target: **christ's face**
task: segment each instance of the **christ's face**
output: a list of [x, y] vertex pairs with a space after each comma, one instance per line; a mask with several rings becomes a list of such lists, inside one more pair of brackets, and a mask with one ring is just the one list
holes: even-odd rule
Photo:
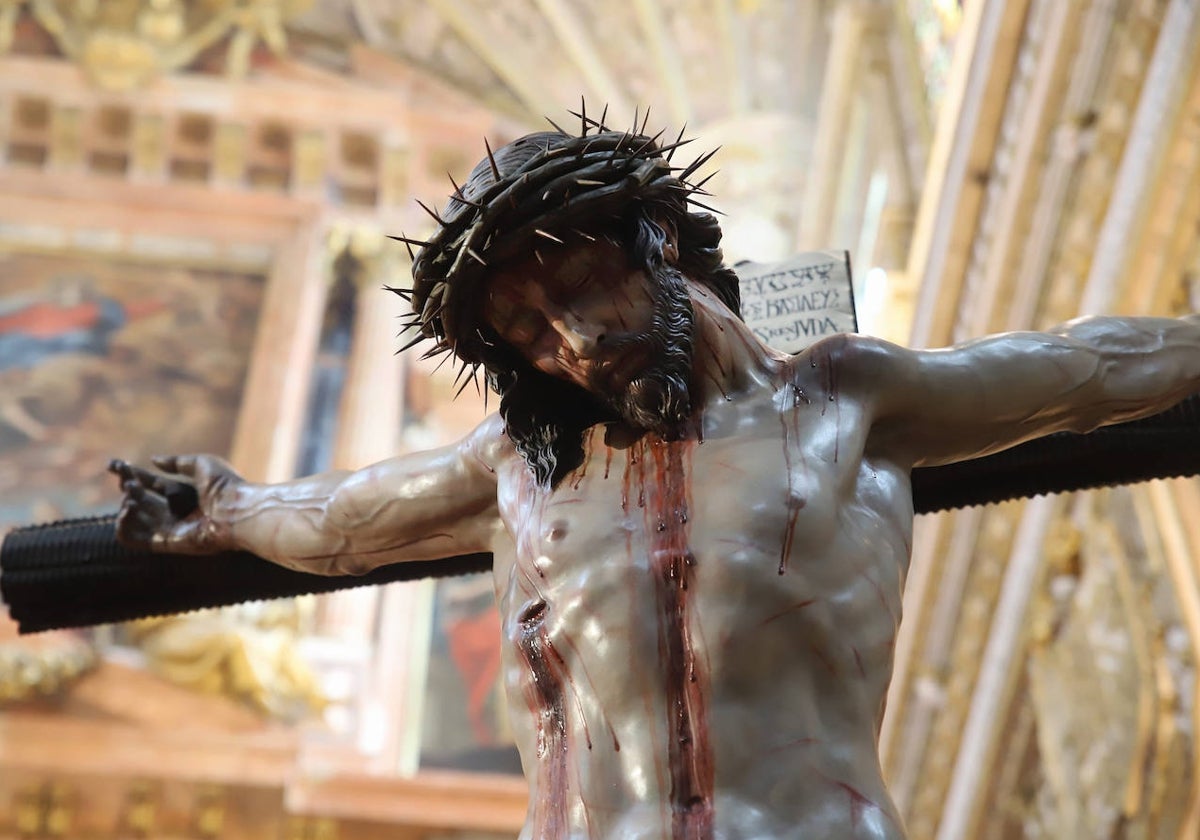
[[488, 283], [482, 314], [498, 335], [544, 373], [576, 383], [618, 411], [625, 419], [639, 427], [672, 434], [689, 410], [687, 388], [691, 365], [691, 308], [683, 278], [669, 266], [653, 276], [632, 264], [623, 248], [604, 239], [590, 244], [546, 249], [540, 261], [534, 256], [495, 272]]
[[542, 372], [569, 380], [585, 388], [623, 388], [637, 372], [651, 361], [638, 340], [650, 328], [654, 310], [654, 296], [646, 272], [630, 266], [624, 250], [606, 240], [585, 246], [548, 249], [540, 263], [535, 256], [496, 272], [488, 284], [484, 315], [497, 333]]

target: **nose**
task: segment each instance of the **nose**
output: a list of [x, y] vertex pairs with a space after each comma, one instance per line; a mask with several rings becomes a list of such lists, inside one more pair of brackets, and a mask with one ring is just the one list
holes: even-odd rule
[[568, 312], [564, 312], [549, 320], [551, 325], [566, 344], [576, 355], [587, 355], [606, 339], [603, 326], [591, 323]]

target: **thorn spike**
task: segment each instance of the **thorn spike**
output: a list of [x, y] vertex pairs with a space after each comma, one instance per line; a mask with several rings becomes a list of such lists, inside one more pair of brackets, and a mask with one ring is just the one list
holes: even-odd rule
[[407, 237], [403, 235], [388, 235], [387, 238], [394, 240], [424, 247], [428, 247], [432, 244], [431, 242]]
[[502, 178], [492, 150], [486, 136], [484, 139], [487, 155], [494, 178], [498, 184]]
[[444, 226], [445, 222], [436, 211], [432, 209], [419, 199], [415, 202], [440, 225]]
[[467, 373], [470, 368], [468, 362], [463, 362], [453, 382], [453, 386], [458, 386], [461, 379], [462, 383], [458, 388], [454, 395], [455, 400], [460, 395], [472, 378], [468, 376], [465, 380], [463, 378]]
[[447, 171], [447, 175], [454, 189], [451, 199], [462, 204], [482, 209], [483, 205], [481, 202], [468, 199], [462, 189], [457, 183], [451, 174]]
[[446, 352], [448, 353], [444, 353], [442, 358], [435, 367], [432, 374], [436, 374], [440, 369], [449, 359], [453, 357], [453, 354]]
[[665, 159], [669, 163], [675, 150], [685, 145], [692, 143], [694, 139], [691, 138], [679, 141], [659, 147], [658, 152], [661, 155], [665, 155]]
[[407, 342], [396, 352], [399, 353], [403, 353], [426, 339], [425, 335], [419, 334], [416, 337]]
[[[660, 139], [665, 130], [659, 132], [653, 137], [647, 139], [634, 153], [635, 155], [639, 155], [646, 150], [654, 146], [656, 142]], [[659, 152], [661, 155], [661, 150]]]
[[683, 144], [683, 136], [686, 130], [687, 123], [685, 122], [678, 135], [675, 142], [669, 147], [669, 151], [666, 158], [669, 163], [674, 152], [679, 146]]
[[694, 200], [689, 199], [689, 203], [694, 206], [708, 211], [717, 215], [725, 215], [724, 212], [710, 206]]
[[564, 244], [563, 240], [541, 229], [535, 229], [534, 233], [558, 244]]
[[686, 180], [689, 176], [706, 163], [720, 150], [719, 146], [698, 157], [687, 167], [683, 170], [680, 176], [680, 180]]
[[456, 374], [452, 384], [455, 386], [459, 384], [468, 369], [468, 364], [464, 361], [461, 365]]

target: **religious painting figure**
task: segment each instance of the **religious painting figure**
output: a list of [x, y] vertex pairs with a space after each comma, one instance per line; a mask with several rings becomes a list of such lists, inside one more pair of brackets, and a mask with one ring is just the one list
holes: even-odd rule
[[[261, 301], [262, 277], [232, 271], [142, 264], [114, 257], [50, 255], [14, 252], [0, 254], [0, 533], [21, 522], [91, 514], [112, 504], [110, 481], [95, 468], [116, 451], [140, 460], [155, 452], [198, 449], [221, 453], [230, 446]], [[185, 417], [175, 413], [181, 403], [191, 406]]]
[[[246, 482], [220, 459], [196, 454], [156, 458], [154, 469], [115, 463], [126, 493], [118, 530], [126, 542], [186, 554], [245, 549], [291, 568], [318, 574], [358, 574], [384, 564], [479, 552], [494, 553], [494, 588], [502, 619], [502, 661], [512, 725], [532, 792], [523, 838], [903, 838], [905, 831], [882, 779], [877, 748], [913, 532], [910, 470], [987, 454], [1054, 431], [1080, 430], [1157, 413], [1200, 389], [1200, 320], [1086, 318], [1044, 333], [1011, 333], [941, 350], [913, 351], [862, 335], [836, 335], [792, 357], [768, 349], [740, 321], [737, 279], [722, 263], [716, 219], [695, 209], [691, 167], [671, 167], [672, 143], [584, 120], [584, 137], [552, 131], [526, 136], [488, 155], [456, 194], [414, 262], [413, 324], [438, 352], [451, 353], [500, 396], [498, 410], [458, 443], [351, 472], [333, 472], [269, 486]], [[201, 507], [179, 518], [164, 496], [170, 479], [194, 483]]]

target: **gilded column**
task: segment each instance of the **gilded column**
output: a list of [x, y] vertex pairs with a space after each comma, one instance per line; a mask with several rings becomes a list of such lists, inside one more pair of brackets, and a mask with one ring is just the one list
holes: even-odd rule
[[[421, 701], [430, 631], [431, 589], [423, 582], [346, 590], [325, 599], [321, 629], [351, 641], [351, 636], [373, 647], [375, 656], [365, 675], [366, 684], [360, 707], [359, 747], [374, 759], [375, 770], [411, 772], [416, 769]], [[407, 257], [378, 231], [361, 229], [333, 234], [358, 266], [355, 322], [333, 453], [334, 468], [355, 469], [399, 454], [405, 371], [404, 358], [398, 355], [398, 318], [407, 304], [381, 287], [402, 282], [408, 275]]]

